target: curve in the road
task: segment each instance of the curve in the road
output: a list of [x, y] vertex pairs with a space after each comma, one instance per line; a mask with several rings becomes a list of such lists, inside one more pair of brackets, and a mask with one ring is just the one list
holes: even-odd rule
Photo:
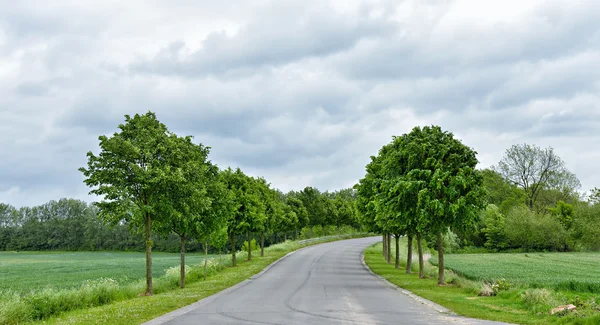
[[265, 272], [232, 288], [205, 299], [195, 304], [147, 323], [147, 325], [236, 324], [290, 325], [325, 324], [377, 325], [398, 324], [453, 324], [488, 325], [501, 323], [477, 320], [441, 313], [411, 298], [375, 277], [362, 263], [362, 251], [368, 246], [379, 241], [379, 237], [347, 240], [311, 246], [300, 250], [279, 261]]

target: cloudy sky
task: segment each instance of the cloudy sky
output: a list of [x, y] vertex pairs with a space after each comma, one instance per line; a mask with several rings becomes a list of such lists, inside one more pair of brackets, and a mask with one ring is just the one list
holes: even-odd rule
[[352, 186], [364, 173], [364, 166], [384, 143], [418, 125], [439, 124], [478, 151], [482, 168], [497, 164], [507, 147], [520, 142], [553, 147], [580, 179], [584, 190], [600, 185], [600, 28], [600, 0], [537, 1], [427, 0], [363, 1], [208, 1], [186, 0], [24, 1], [0, 1], [0, 201], [18, 206], [39, 204], [66, 196], [92, 201], [77, 169], [86, 164], [86, 151], [97, 150], [97, 136], [115, 132], [124, 115], [154, 111], [171, 130], [181, 135], [194, 135], [196, 140], [212, 147], [211, 159], [222, 167], [240, 167], [248, 173], [266, 177], [273, 185], [285, 191], [310, 185], [326, 191]]

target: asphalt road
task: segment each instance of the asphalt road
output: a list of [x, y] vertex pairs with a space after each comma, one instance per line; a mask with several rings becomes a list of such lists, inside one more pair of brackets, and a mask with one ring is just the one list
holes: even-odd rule
[[235, 287], [205, 299], [193, 305], [148, 323], [153, 324], [187, 325], [196, 324], [283, 324], [288, 325], [329, 324], [501, 324], [501, 323], [470, 319], [441, 313], [393, 288], [369, 272], [362, 263], [361, 253], [368, 245], [377, 242], [380, 238], [363, 238], [340, 241], [312, 246], [300, 250], [287, 257], [256, 278], [246, 281]]

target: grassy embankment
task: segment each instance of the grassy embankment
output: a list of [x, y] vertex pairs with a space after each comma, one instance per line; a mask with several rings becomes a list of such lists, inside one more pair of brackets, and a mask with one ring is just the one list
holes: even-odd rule
[[[446, 286], [437, 286], [437, 268], [428, 263], [426, 270], [427, 279], [419, 279], [417, 274], [405, 274], [406, 244], [404, 240], [401, 250], [401, 257], [404, 258], [403, 269], [398, 270], [392, 265], [386, 263], [381, 253], [381, 244], [365, 250], [365, 261], [371, 269], [391, 282], [416, 294], [446, 307], [460, 315], [476, 318], [493, 320], [519, 324], [600, 324], [600, 310], [596, 304], [600, 299], [600, 292], [597, 285], [600, 278], [600, 254], [595, 253], [527, 254], [491, 254], [446, 255], [446, 264], [470, 280], [450, 270], [446, 271]], [[550, 310], [556, 306], [572, 303], [578, 306], [578, 313], [550, 316]], [[494, 283], [500, 284], [497, 294], [494, 293]], [[413, 263], [413, 270], [418, 272], [418, 265]]]
[[[61, 288], [44, 288], [27, 292], [8, 291], [0, 292], [0, 324], [21, 324], [25, 323], [38, 324], [138, 324], [197, 301], [234, 285], [252, 276], [289, 252], [308, 245], [337, 239], [326, 239], [326, 240], [304, 244], [290, 241], [266, 248], [264, 257], [260, 257], [257, 251], [251, 262], [245, 262], [245, 252], [238, 252], [238, 267], [230, 267], [230, 258], [224, 258], [220, 260], [212, 259], [209, 265], [207, 281], [202, 281], [202, 265], [191, 265], [186, 277], [187, 285], [185, 290], [177, 289], [179, 277], [178, 266], [166, 271], [164, 275], [155, 279], [154, 287], [156, 295], [149, 297], [139, 296], [144, 290], [144, 279], [121, 283], [111, 278], [103, 278], [85, 281], [77, 286], [72, 284], [66, 284]], [[43, 277], [43, 269], [27, 275], [33, 277]], [[343, 238], [358, 237], [362, 235], [351, 235]], [[80, 269], [86, 269], [84, 262]]]
[[[110, 278], [115, 280], [120, 284], [125, 284], [145, 277], [145, 253], [140, 252], [8, 252], [0, 252], [0, 288], [5, 291], [9, 290], [22, 293], [45, 288], [55, 289], [68, 289], [80, 286], [85, 281], [103, 278]], [[153, 253], [153, 276], [158, 277], [164, 276], [168, 268], [178, 266], [180, 262], [180, 254], [166, 253]], [[204, 255], [199, 253], [186, 253], [186, 265], [200, 265], [204, 259]], [[217, 255], [209, 255], [209, 258], [217, 258]]]

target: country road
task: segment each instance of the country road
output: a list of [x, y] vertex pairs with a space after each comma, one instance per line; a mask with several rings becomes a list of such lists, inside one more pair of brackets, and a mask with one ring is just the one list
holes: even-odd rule
[[284, 259], [259, 276], [230, 289], [203, 300], [195, 304], [147, 323], [152, 324], [186, 325], [197, 324], [296, 324], [300, 325], [315, 324], [477, 324], [500, 324], [502, 323], [476, 320], [439, 313], [435, 310], [414, 300], [398, 290], [394, 289], [370, 273], [361, 262], [361, 253], [367, 246], [381, 240], [378, 238], [360, 238], [311, 246], [298, 251]]

